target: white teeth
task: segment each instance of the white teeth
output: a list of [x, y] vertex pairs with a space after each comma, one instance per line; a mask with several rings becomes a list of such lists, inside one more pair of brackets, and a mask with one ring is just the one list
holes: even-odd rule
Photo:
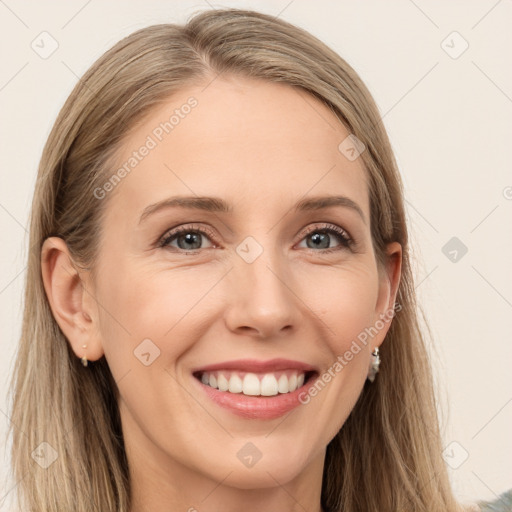
[[271, 374], [266, 374], [261, 381], [261, 392], [260, 394], [264, 396], [273, 396], [278, 394], [278, 384], [275, 375]]
[[217, 386], [220, 391], [227, 391], [229, 388], [229, 382], [224, 375], [225, 374], [219, 374], [217, 380]]
[[247, 373], [243, 380], [243, 394], [248, 395], [255, 396], [261, 394], [261, 388], [260, 383], [258, 378], [255, 374], [251, 373]]
[[292, 374], [290, 378], [288, 380], [289, 392], [292, 392], [296, 390], [297, 388], [297, 378], [296, 374]]
[[278, 385], [278, 392], [281, 393], [285, 393], [289, 392], [288, 381], [288, 377], [284, 374], [279, 378]]
[[242, 381], [238, 375], [234, 374], [232, 374], [230, 379], [229, 380], [229, 392], [232, 393], [241, 393], [243, 389], [242, 382]]
[[248, 396], [273, 396], [292, 392], [304, 385], [305, 378], [305, 372], [278, 372], [279, 378], [273, 373], [268, 373], [263, 375], [252, 373], [242, 373], [241, 375], [235, 371], [224, 371], [222, 372], [203, 372], [201, 376], [201, 382], [204, 384], [224, 392], [237, 393], [241, 393]]

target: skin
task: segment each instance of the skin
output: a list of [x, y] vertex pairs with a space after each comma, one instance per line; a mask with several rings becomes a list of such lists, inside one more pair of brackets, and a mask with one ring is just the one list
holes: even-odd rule
[[[55, 317], [78, 357], [85, 353], [91, 362], [105, 355], [120, 391], [120, 411], [132, 482], [133, 512], [181, 510], [216, 511], [306, 510], [319, 511], [325, 449], [354, 407], [366, 379], [372, 350], [383, 342], [389, 321], [317, 395], [285, 416], [271, 420], [241, 418], [215, 404], [195, 387], [190, 369], [239, 358], [266, 360], [279, 357], [304, 361], [326, 371], [366, 327], [374, 325], [394, 304], [400, 273], [401, 249], [397, 243], [389, 244], [386, 268], [379, 268], [371, 242], [368, 187], [361, 157], [350, 162], [337, 148], [350, 133], [320, 101], [289, 86], [250, 79], [223, 76], [206, 86], [187, 87], [153, 112], [125, 140], [118, 159], [121, 166], [168, 115], [194, 95], [199, 103], [108, 196], [94, 281], [87, 272], [78, 272], [63, 241], [54, 237], [45, 242], [42, 255], [44, 284]], [[174, 195], [220, 197], [234, 207], [231, 213], [169, 208], [138, 221], [145, 207]], [[156, 241], [176, 226], [192, 224], [194, 228], [208, 228], [214, 237], [199, 236], [200, 248], [186, 254], [175, 237], [168, 247], [157, 247]], [[364, 218], [351, 208], [336, 206], [316, 211], [294, 212], [293, 205], [304, 197], [344, 195], [359, 205]], [[348, 248], [331, 232], [325, 246], [312, 246], [313, 233], [324, 228], [326, 222], [343, 228], [356, 242]], [[249, 235], [263, 247], [263, 253], [251, 264], [240, 257], [235, 248]], [[133, 353], [147, 337], [160, 349], [160, 355], [146, 367]], [[262, 454], [261, 459], [251, 468], [243, 466], [236, 453], [250, 440]], [[337, 248], [328, 254], [324, 247]]]

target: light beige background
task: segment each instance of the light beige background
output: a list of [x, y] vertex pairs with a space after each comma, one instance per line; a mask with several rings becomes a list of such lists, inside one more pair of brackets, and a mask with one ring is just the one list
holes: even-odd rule
[[[405, 182], [409, 219], [416, 256], [417, 288], [433, 332], [433, 350], [443, 424], [445, 455], [455, 490], [461, 500], [490, 499], [512, 486], [512, 389], [510, 376], [512, 363], [512, 227], [512, 137], [512, 4], [511, 0], [453, 1], [320, 1], [292, 0], [212, 3], [204, 1], [152, 1], [108, 2], [79, 0], [56, 2], [0, 0], [0, 35], [2, 54], [0, 73], [1, 136], [0, 213], [1, 236], [0, 273], [0, 434], [3, 440], [9, 420], [7, 385], [20, 332], [27, 237], [26, 228], [36, 171], [42, 148], [60, 107], [77, 81], [95, 59], [126, 34], [152, 23], [183, 22], [195, 11], [220, 6], [246, 7], [273, 14], [307, 29], [343, 56], [363, 78], [377, 101]], [[16, 483], [9, 478], [8, 441], [0, 445], [0, 510], [8, 510]], [[39, 36], [45, 30], [59, 43], [55, 52], [44, 60], [30, 45], [51, 48], [49, 36]], [[445, 246], [454, 236], [469, 249], [463, 257], [459, 247]]]

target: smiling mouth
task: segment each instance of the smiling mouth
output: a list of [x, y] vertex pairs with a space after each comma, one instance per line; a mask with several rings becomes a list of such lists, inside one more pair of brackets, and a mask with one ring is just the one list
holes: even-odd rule
[[222, 392], [233, 394], [240, 394], [253, 397], [270, 397], [294, 392], [309, 382], [318, 373], [315, 371], [305, 371], [294, 369], [264, 373], [247, 372], [232, 370], [198, 371], [193, 373], [194, 377], [204, 385], [208, 386]]

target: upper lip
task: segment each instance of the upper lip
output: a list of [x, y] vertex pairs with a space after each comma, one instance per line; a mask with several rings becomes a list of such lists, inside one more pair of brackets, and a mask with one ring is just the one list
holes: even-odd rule
[[237, 370], [247, 372], [261, 373], [295, 369], [306, 372], [311, 371], [318, 371], [314, 366], [298, 361], [288, 359], [278, 358], [264, 361], [253, 359], [241, 359], [222, 362], [196, 368], [192, 370], [193, 373], [198, 372], [204, 372], [220, 370]]

